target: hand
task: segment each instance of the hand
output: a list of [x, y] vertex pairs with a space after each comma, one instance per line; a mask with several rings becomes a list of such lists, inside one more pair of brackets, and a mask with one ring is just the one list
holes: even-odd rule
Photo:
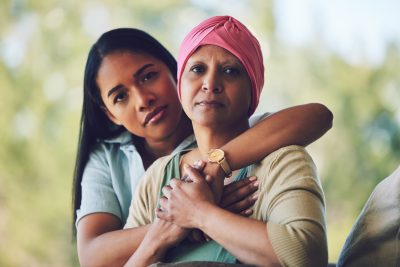
[[202, 167], [203, 172], [206, 177], [206, 180], [210, 187], [214, 195], [214, 199], [216, 204], [220, 203], [223, 192], [224, 186], [225, 173], [224, 172], [218, 164], [212, 163], [207, 163], [204, 161], [199, 161], [198, 160], [197, 165]]
[[253, 211], [251, 208], [254, 204], [258, 197], [258, 194], [252, 194], [258, 190], [259, 183], [257, 177], [253, 176], [229, 184], [224, 187], [222, 198], [220, 205], [221, 207], [234, 213], [243, 215], [244, 216], [248, 216], [252, 215]]
[[153, 240], [157, 240], [157, 241], [162, 243], [162, 247], [167, 248], [174, 246], [178, 244], [189, 234], [190, 230], [181, 227], [173, 223], [156, 218], [150, 227], [148, 232], [147, 237]]
[[176, 179], [171, 180], [170, 185], [164, 186], [162, 190], [163, 196], [160, 200], [160, 204], [161, 208], [156, 210], [157, 217], [164, 220], [172, 222], [182, 227], [189, 228], [197, 228], [199, 222], [196, 216], [201, 209], [202, 205], [209, 203], [214, 203], [214, 197], [211, 190], [204, 177], [194, 168], [188, 165], [184, 166], [185, 171], [191, 178], [192, 182], [186, 182]]

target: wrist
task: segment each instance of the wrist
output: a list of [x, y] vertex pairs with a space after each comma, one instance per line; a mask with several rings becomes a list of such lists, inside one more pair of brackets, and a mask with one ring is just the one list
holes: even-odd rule
[[145, 236], [147, 237], [141, 242], [140, 246], [134, 255], [136, 255], [139, 257], [134, 261], [142, 260], [143, 266], [147, 266], [152, 263], [156, 262], [163, 258], [166, 252], [167, 252], [168, 246], [159, 238], [154, 238], [153, 236], [149, 237]]
[[225, 172], [222, 169], [218, 164], [215, 164], [207, 161], [207, 158], [206, 161], [206, 165], [203, 171], [204, 173], [205, 174], [210, 176], [215, 179], [218, 179], [224, 181], [224, 180], [226, 176]]
[[193, 228], [196, 228], [202, 230], [203, 232], [205, 228], [208, 223], [207, 221], [209, 217], [209, 213], [212, 209], [216, 207], [213, 203], [207, 202], [201, 202], [203, 203], [198, 203], [193, 218]]
[[229, 177], [232, 175], [232, 171], [230, 165], [227, 160], [226, 157], [226, 153], [221, 149], [211, 149], [211, 150], [207, 152], [208, 163], [209, 161], [210, 163], [218, 166], [220, 170], [219, 173], [223, 173], [224, 178], [225, 177]]

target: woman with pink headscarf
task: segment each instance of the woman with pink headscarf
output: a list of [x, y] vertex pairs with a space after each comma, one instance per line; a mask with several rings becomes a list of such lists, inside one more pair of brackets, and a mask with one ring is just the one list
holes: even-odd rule
[[[304, 148], [297, 146], [290, 146], [279, 149], [257, 163], [232, 172], [223, 151], [219, 148], [249, 128], [249, 117], [257, 107], [264, 82], [264, 69], [261, 49], [257, 40], [243, 24], [230, 16], [217, 16], [203, 21], [188, 34], [180, 47], [178, 59], [178, 90], [183, 109], [192, 122], [198, 147], [159, 159], [148, 169], [138, 188], [132, 203], [126, 227], [136, 227], [157, 221], [155, 231], [149, 231], [138, 249], [128, 262], [128, 266], [144, 266], [161, 260], [168, 262], [186, 262], [201, 261], [235, 263], [239, 262], [261, 266], [327, 266], [327, 252], [324, 196], [313, 161]], [[253, 175], [258, 177], [259, 187], [253, 215], [249, 218], [237, 215], [220, 208], [211, 188], [199, 170], [205, 157], [209, 162], [220, 165], [220, 171], [226, 175], [225, 184]], [[191, 229], [199, 229], [212, 240], [207, 242], [191, 242], [186, 238]], [[197, 161], [197, 166], [191, 168], [190, 163]], [[175, 179], [182, 176], [187, 178]]]

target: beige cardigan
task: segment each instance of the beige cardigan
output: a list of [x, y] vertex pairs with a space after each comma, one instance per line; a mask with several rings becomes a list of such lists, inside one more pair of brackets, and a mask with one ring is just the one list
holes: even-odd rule
[[[266, 222], [266, 229], [274, 250], [283, 266], [310, 266], [314, 267], [327, 265], [328, 254], [327, 249], [324, 196], [321, 185], [316, 172], [316, 168], [310, 156], [303, 147], [295, 146], [288, 146], [272, 153], [254, 166], [250, 174], [257, 176], [260, 182], [258, 199], [255, 204], [253, 218]], [[125, 228], [135, 227], [151, 223], [154, 219], [164, 173], [164, 169], [173, 156], [170, 155], [159, 159], [148, 169], [144, 177], [140, 182], [131, 204], [130, 211]]]

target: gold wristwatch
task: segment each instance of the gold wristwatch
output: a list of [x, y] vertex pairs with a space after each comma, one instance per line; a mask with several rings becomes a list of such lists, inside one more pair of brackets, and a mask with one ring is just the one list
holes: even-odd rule
[[208, 161], [212, 163], [217, 163], [221, 167], [224, 172], [226, 176], [226, 177], [230, 177], [232, 174], [231, 168], [230, 167], [225, 157], [225, 153], [223, 150], [219, 149], [212, 149], [207, 153], [208, 157]]

